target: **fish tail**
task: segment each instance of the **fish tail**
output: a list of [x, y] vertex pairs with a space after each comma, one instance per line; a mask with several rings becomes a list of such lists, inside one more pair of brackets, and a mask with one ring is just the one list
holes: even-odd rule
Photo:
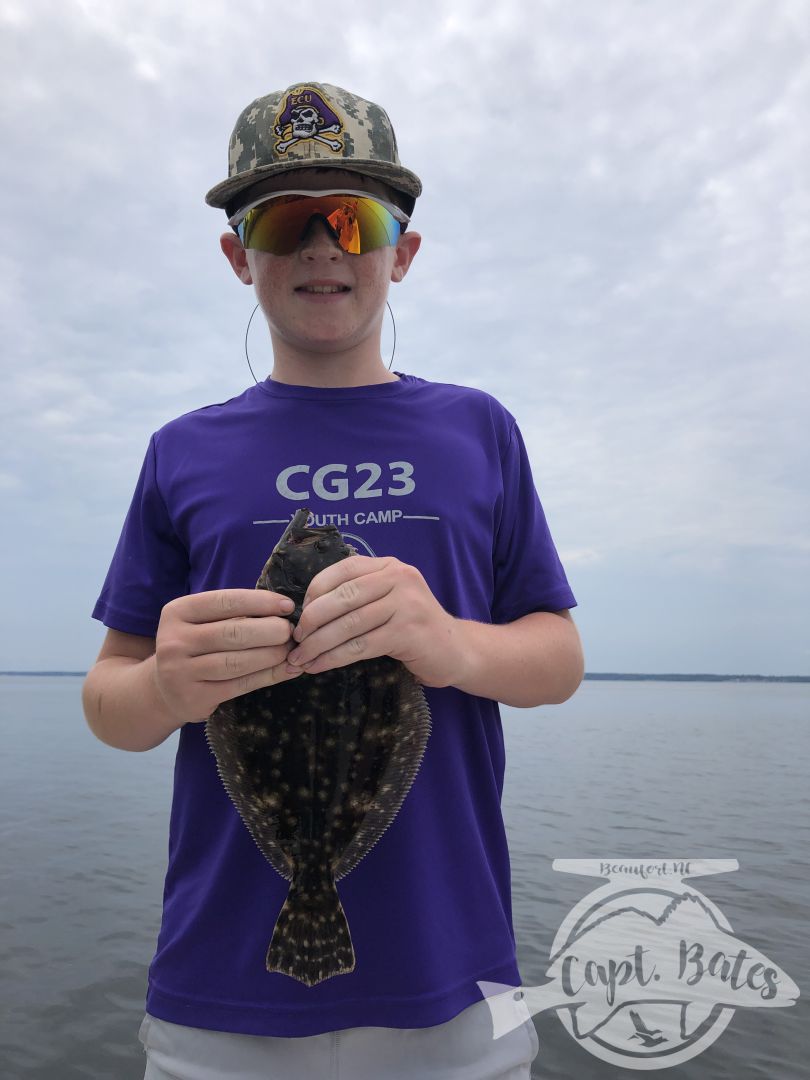
[[355, 956], [348, 924], [338, 893], [331, 875], [325, 877], [314, 885], [303, 874], [293, 880], [286, 900], [279, 914], [267, 952], [266, 965], [268, 971], [286, 974], [309, 986], [314, 985], [334, 976], [351, 972], [355, 966]]

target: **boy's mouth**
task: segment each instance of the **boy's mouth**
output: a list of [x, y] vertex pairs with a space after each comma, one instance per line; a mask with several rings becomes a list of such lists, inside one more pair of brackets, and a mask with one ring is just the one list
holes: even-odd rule
[[316, 284], [312, 285], [304, 285], [296, 287], [295, 291], [316, 294], [331, 294], [351, 291], [349, 286], [337, 284], [321, 285]]

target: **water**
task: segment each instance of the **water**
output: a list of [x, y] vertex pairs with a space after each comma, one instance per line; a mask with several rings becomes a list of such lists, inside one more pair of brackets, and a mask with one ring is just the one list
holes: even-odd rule
[[[502, 710], [510, 755], [503, 806], [511, 838], [515, 925], [524, 982], [542, 984], [554, 935], [568, 910], [599, 882], [551, 870], [553, 858], [737, 858], [739, 872], [695, 880], [695, 885], [721, 908], [737, 935], [785, 969], [804, 992], [795, 1008], [738, 1010], [725, 1033], [703, 1055], [663, 1073], [670, 1080], [796, 1080], [809, 1076], [810, 878], [807, 861], [810, 815], [806, 765], [810, 741], [810, 686], [803, 684], [741, 684], [588, 682], [566, 705], [537, 710]], [[142, 1080], [143, 1060], [136, 1033], [142, 1015], [146, 973], [159, 924], [175, 741], [142, 755], [118, 752], [96, 741], [80, 716], [80, 678], [0, 677], [0, 710], [4, 750], [0, 775], [0, 958], [0, 1077], [4, 1080]], [[542, 1043], [534, 1074], [548, 1078], [633, 1078], [641, 1073], [605, 1064], [575, 1044], [553, 1012], [534, 1018]]]
[[[737, 1010], [727, 1031], [702, 1055], [664, 1072], [668, 1080], [744, 1080], [757, 1077], [786, 1080], [810, 1077], [810, 1028], [808, 1021], [810, 990], [810, 876], [807, 859], [810, 836], [810, 792], [806, 778], [810, 735], [810, 686], [803, 684], [667, 683], [588, 682], [565, 706], [525, 712], [503, 710], [510, 754], [503, 808], [511, 836], [515, 928], [524, 983], [543, 983], [553, 936], [568, 911], [600, 881], [552, 871], [553, 858], [691, 858], [738, 859], [739, 872], [694, 880], [694, 885], [721, 908], [737, 936], [767, 955], [796, 981], [804, 996], [790, 1009]], [[564, 1078], [639, 1077], [642, 1072], [610, 1066], [578, 1047], [553, 1013], [535, 1017], [542, 1048], [536, 1063], [537, 1076]]]

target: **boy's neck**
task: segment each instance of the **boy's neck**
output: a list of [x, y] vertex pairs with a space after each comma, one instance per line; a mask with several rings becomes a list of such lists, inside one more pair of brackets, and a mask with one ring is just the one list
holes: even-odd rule
[[370, 385], [398, 380], [398, 376], [387, 368], [380, 356], [379, 350], [351, 349], [341, 353], [327, 353], [303, 352], [289, 347], [286, 343], [274, 340], [274, 363], [270, 378], [276, 382], [296, 385], [318, 387], [349, 387]]

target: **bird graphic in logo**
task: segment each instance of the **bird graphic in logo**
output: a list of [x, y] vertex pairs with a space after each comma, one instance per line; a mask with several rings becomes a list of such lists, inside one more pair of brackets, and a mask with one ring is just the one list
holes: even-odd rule
[[651, 1029], [647, 1028], [638, 1011], [630, 1009], [629, 1014], [632, 1023], [635, 1029], [634, 1034], [629, 1037], [630, 1040], [639, 1038], [645, 1047], [651, 1047], [668, 1041], [663, 1035], [660, 1029]]

